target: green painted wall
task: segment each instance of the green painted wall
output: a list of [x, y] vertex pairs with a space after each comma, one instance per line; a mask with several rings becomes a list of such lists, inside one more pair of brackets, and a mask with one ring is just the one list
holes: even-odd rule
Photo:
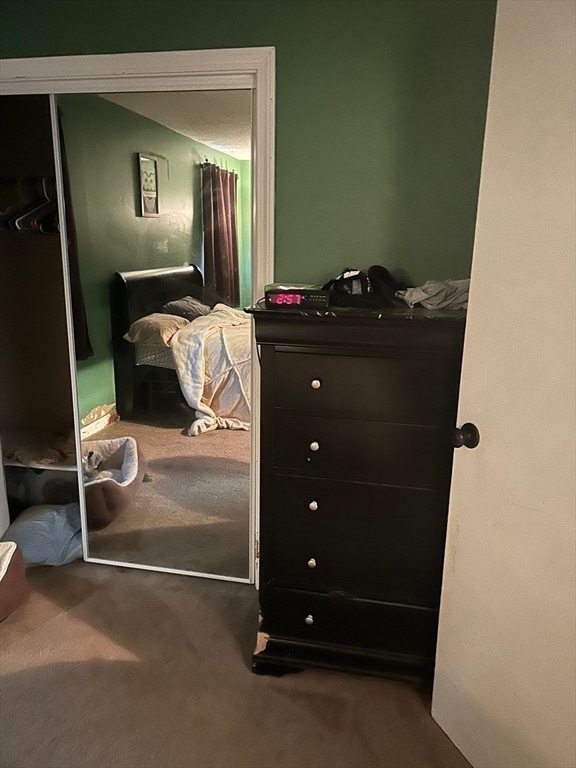
[[[93, 407], [115, 402], [109, 311], [109, 285], [114, 272], [194, 263], [202, 267], [201, 246], [201, 207], [199, 163], [206, 158], [250, 178], [250, 163], [233, 158], [165, 128], [150, 120], [94, 95], [65, 95], [58, 99], [65, 142], [78, 244], [78, 252], [91, 341], [96, 355], [78, 363], [79, 412], [82, 419]], [[157, 160], [160, 217], [144, 218], [139, 215], [137, 152], [151, 153]], [[249, 242], [249, 235], [242, 236], [243, 224], [251, 222], [243, 214], [250, 202], [242, 201], [239, 207], [240, 242]], [[249, 274], [249, 249], [241, 260], [242, 274]], [[247, 304], [249, 293], [244, 285], [244, 299]], [[246, 191], [246, 184], [239, 183], [241, 192]]]
[[9, 57], [273, 45], [277, 54], [276, 227], [276, 278], [320, 283], [347, 265], [365, 267], [378, 262], [406, 274], [410, 281], [468, 277], [471, 262], [495, 12], [495, 0], [163, 0], [25, 0], [2, 0], [0, 56]]

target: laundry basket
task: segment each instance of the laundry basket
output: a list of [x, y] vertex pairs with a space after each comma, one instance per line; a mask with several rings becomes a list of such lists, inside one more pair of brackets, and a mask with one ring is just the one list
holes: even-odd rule
[[21, 549], [14, 541], [0, 541], [0, 622], [7, 618], [12, 612], [25, 603], [29, 595], [31, 588], [26, 576], [26, 571]]

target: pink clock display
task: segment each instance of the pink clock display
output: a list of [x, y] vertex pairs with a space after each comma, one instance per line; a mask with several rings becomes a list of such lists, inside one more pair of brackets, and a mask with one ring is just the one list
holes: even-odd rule
[[268, 300], [271, 304], [284, 305], [300, 305], [302, 301], [302, 294], [298, 293], [290, 293], [272, 293], [268, 296]]
[[327, 307], [329, 303], [329, 293], [315, 286], [307, 286], [303, 284], [281, 285], [283, 284], [271, 284], [265, 287], [265, 304], [267, 308], [274, 309], [316, 309]]

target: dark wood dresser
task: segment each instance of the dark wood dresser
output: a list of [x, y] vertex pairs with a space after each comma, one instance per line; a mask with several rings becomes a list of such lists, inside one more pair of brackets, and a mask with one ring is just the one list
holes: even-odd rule
[[261, 387], [260, 626], [252, 669], [258, 673], [277, 673], [311, 665], [404, 678], [425, 677], [433, 670], [465, 316], [464, 312], [415, 310], [399, 307], [377, 311], [337, 310], [332, 311], [252, 310], [261, 357]]

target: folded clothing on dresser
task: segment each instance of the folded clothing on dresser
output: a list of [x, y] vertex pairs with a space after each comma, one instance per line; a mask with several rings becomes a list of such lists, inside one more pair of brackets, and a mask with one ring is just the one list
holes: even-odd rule
[[457, 280], [428, 281], [421, 286], [397, 291], [396, 297], [403, 299], [411, 308], [420, 305], [427, 309], [467, 309], [470, 279]]

